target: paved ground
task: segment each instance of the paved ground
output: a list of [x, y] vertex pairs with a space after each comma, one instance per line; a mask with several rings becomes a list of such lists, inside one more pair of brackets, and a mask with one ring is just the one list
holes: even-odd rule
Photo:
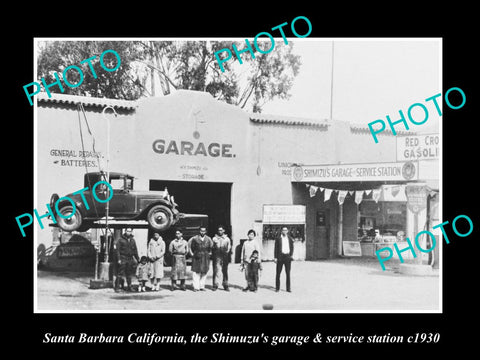
[[125, 311], [154, 310], [193, 310], [198, 311], [221, 310], [227, 311], [244, 310], [262, 310], [262, 304], [273, 304], [274, 310], [349, 311], [404, 311], [426, 310], [435, 311], [439, 309], [439, 289], [440, 283], [437, 269], [434, 276], [408, 276], [397, 273], [398, 264], [393, 263], [383, 272], [377, 260], [359, 259], [336, 259], [321, 261], [297, 261], [292, 263], [292, 294], [285, 291], [285, 275], [282, 276], [282, 290], [278, 293], [274, 292], [275, 264], [271, 262], [263, 263], [264, 268], [257, 293], [245, 293], [240, 290], [245, 286], [244, 273], [239, 271], [239, 264], [230, 264], [229, 271], [231, 291], [227, 292], [220, 289], [215, 292], [211, 291], [211, 270], [207, 276], [207, 292], [193, 292], [191, 286], [191, 272], [187, 281], [188, 290], [170, 292], [169, 287], [169, 267], [165, 272], [166, 277], [161, 282], [162, 289], [158, 292], [130, 293], [116, 293], [111, 289], [89, 290], [90, 274], [38, 271], [37, 286], [37, 302], [39, 311], [58, 310], [101, 310]]

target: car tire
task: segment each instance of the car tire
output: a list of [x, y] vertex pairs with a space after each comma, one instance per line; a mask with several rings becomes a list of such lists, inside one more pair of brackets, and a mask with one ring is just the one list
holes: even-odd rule
[[155, 205], [148, 211], [147, 216], [147, 221], [150, 227], [156, 230], [161, 231], [168, 229], [173, 223], [173, 212], [167, 207], [163, 205]]
[[[69, 232], [78, 230], [81, 227], [82, 223], [82, 216], [79, 210], [77, 208], [73, 216], [67, 219], [61, 217], [57, 214], [56, 220], [59, 227], [63, 230]], [[73, 207], [71, 206], [64, 206], [58, 211], [62, 214], [69, 214], [73, 211]]]

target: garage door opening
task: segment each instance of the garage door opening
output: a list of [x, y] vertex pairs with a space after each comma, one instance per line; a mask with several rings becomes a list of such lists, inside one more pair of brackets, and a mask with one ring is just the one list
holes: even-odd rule
[[150, 190], [158, 191], [167, 188], [170, 195], [173, 195], [178, 206], [179, 211], [184, 213], [203, 214], [208, 215], [208, 227], [207, 232], [209, 236], [213, 236], [216, 232], [217, 226], [221, 224], [225, 226], [225, 230], [230, 237], [231, 233], [231, 221], [230, 217], [231, 199], [231, 183], [195, 182], [150, 180]]

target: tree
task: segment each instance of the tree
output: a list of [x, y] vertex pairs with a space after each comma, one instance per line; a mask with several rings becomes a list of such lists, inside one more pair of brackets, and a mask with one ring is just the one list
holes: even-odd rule
[[[225, 48], [232, 49], [233, 41], [200, 41], [62, 41], [46, 42], [41, 44], [38, 59], [38, 77], [45, 77], [47, 84], [55, 81], [54, 72], [61, 74], [67, 66], [76, 65], [82, 68], [85, 78], [81, 85], [74, 88], [64, 87], [66, 93], [71, 94], [134, 100], [144, 96], [155, 96], [159, 87], [163, 96], [171, 93], [172, 89], [184, 89], [208, 92], [217, 99], [244, 108], [249, 108], [254, 112], [261, 112], [262, 105], [275, 98], [287, 99], [300, 65], [300, 58], [292, 52], [293, 44], [285, 45], [277, 43], [272, 51], [267, 54], [256, 53], [254, 60], [249, 53], [244, 53], [242, 57], [243, 65], [233, 59], [223, 63], [226, 72], [221, 72], [213, 53]], [[121, 58], [121, 67], [114, 72], [107, 72], [101, 68], [98, 58], [102, 52], [109, 49], [115, 50]], [[98, 55], [93, 63], [98, 79], [94, 78], [87, 64], [80, 65], [80, 61]], [[68, 74], [68, 82], [73, 83], [79, 82], [79, 75], [71, 70]], [[235, 43], [240, 50], [246, 43]], [[54, 86], [49, 91], [59, 92], [58, 87]]]
[[[84, 76], [83, 82], [77, 87], [72, 88], [64, 85], [64, 93], [69, 94], [111, 98], [116, 99], [137, 99], [146, 93], [142, 83], [145, 76], [130, 65], [134, 60], [144, 56], [143, 50], [135, 42], [125, 41], [55, 41], [41, 43], [37, 62], [38, 66], [37, 71], [39, 81], [43, 76], [47, 85], [55, 81], [54, 73], [57, 72], [60, 78], [65, 68], [71, 65], [75, 65], [81, 68]], [[114, 50], [120, 55], [121, 65], [115, 72], [107, 72], [100, 65], [99, 57], [104, 51], [110, 49]], [[80, 75], [74, 70], [67, 73], [69, 83], [75, 84], [80, 81]], [[80, 64], [80, 62], [93, 56], [97, 57], [91, 62], [98, 78], [95, 79], [87, 64]], [[115, 56], [110, 53], [105, 55], [104, 60], [106, 66], [111, 68], [115, 66]], [[48, 90], [54, 92], [61, 92], [58, 86], [54, 86]]]

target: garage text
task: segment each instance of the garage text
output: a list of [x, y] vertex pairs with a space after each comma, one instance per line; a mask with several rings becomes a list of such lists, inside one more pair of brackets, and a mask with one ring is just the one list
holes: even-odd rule
[[178, 143], [174, 140], [169, 141], [167, 147], [165, 139], [156, 139], [152, 145], [153, 151], [159, 154], [191, 155], [195, 156], [199, 155], [215, 157], [224, 157], [229, 158], [237, 156], [230, 153], [232, 146], [231, 144], [227, 144], [211, 143], [206, 145], [202, 142], [195, 144], [189, 141], [181, 141]]

